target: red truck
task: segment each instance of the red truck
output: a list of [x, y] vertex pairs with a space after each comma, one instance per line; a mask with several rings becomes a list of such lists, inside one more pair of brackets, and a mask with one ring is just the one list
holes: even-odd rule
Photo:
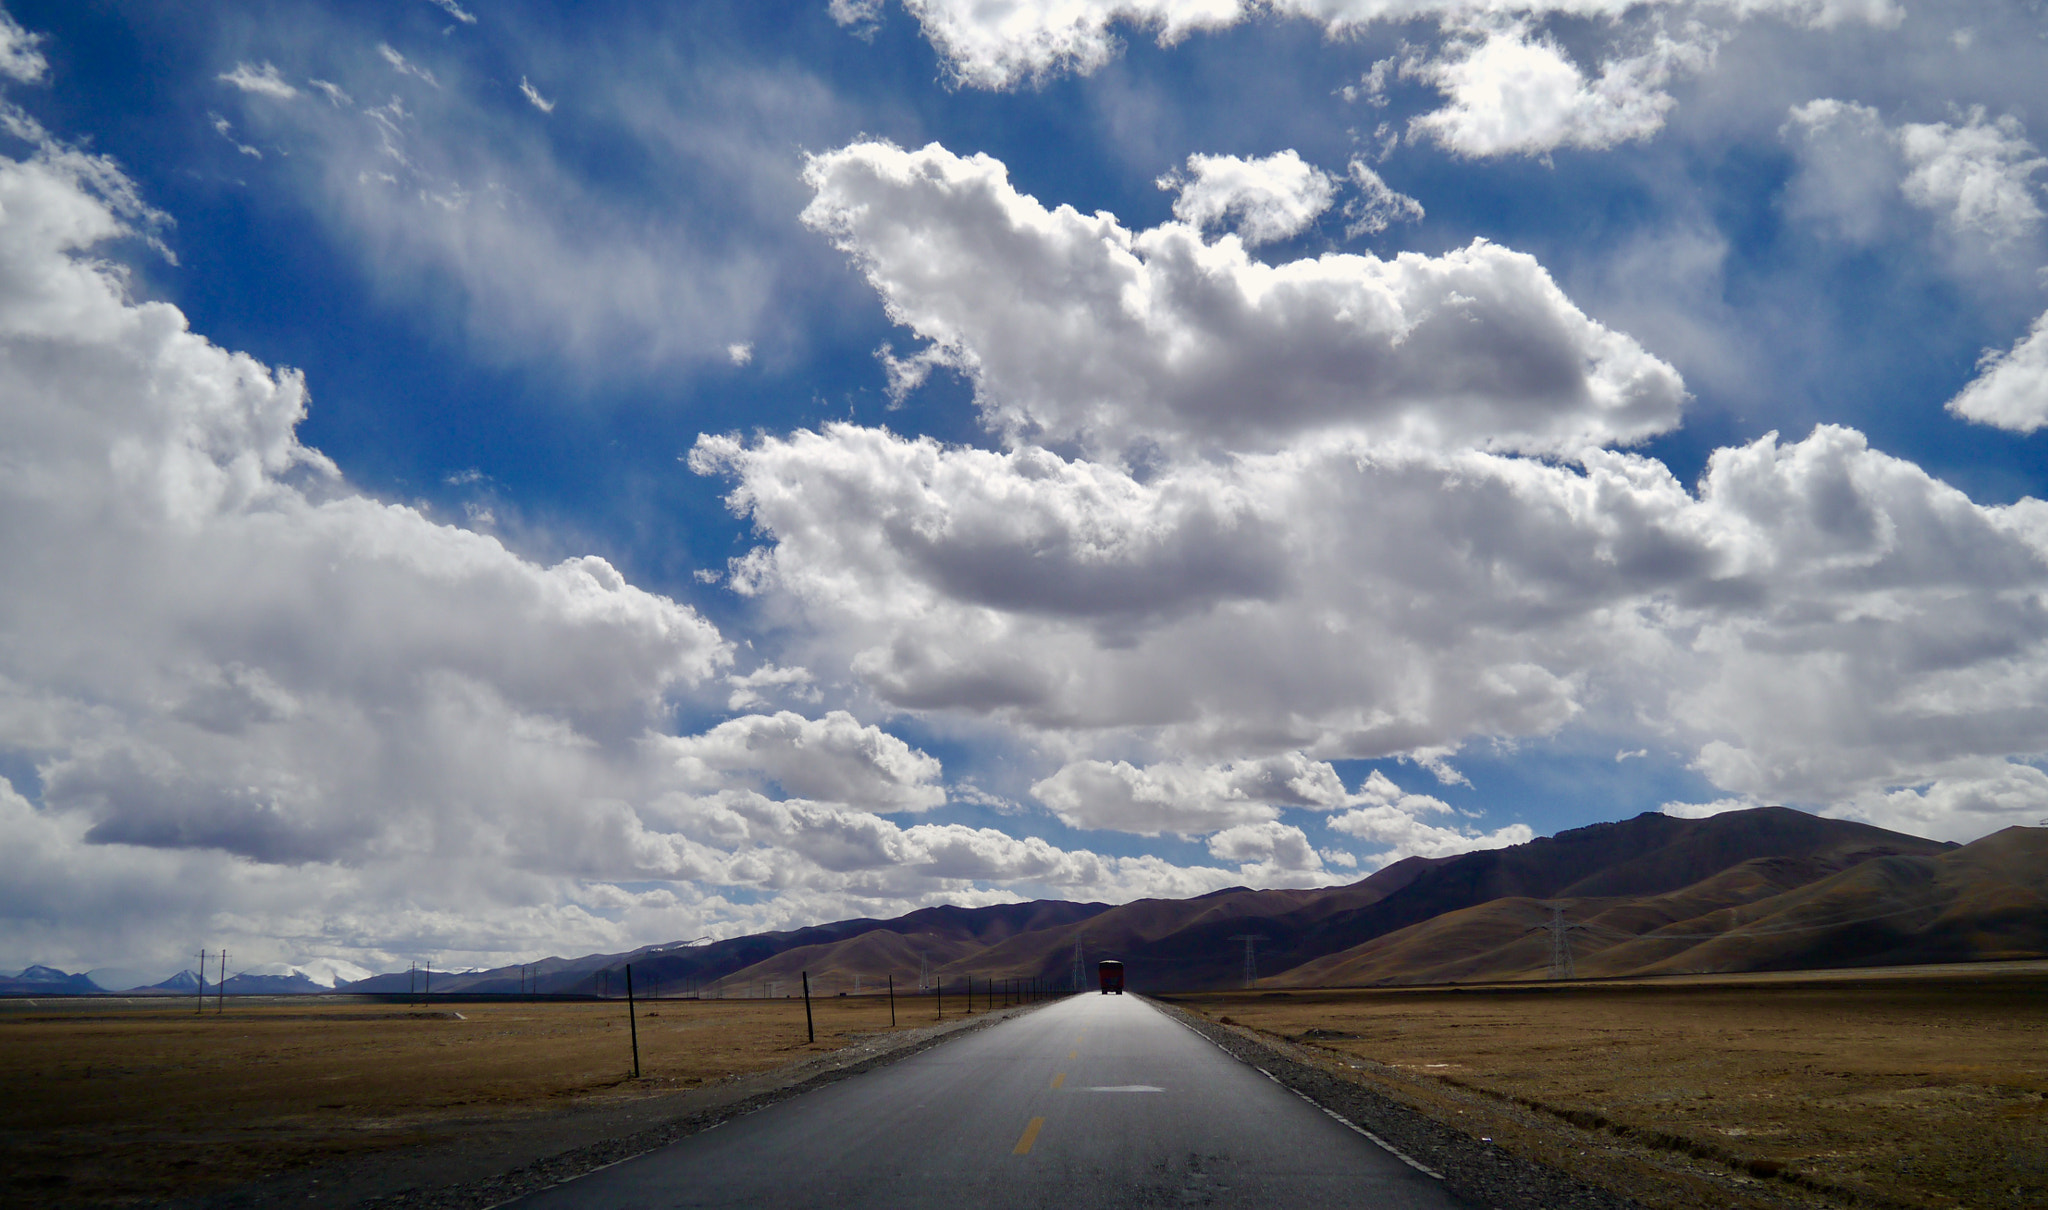
[[1098, 974], [1101, 993], [1106, 995], [1113, 993], [1121, 995], [1124, 989], [1124, 965], [1118, 960], [1105, 960], [1098, 963]]

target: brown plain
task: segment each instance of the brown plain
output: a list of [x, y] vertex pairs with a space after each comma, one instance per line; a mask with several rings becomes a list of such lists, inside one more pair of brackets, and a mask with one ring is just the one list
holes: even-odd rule
[[[624, 1002], [396, 1005], [334, 1002], [227, 1003], [225, 1015], [194, 1015], [191, 1000], [0, 1002], [0, 1205], [103, 1205], [197, 1196], [287, 1169], [382, 1149], [431, 1142], [473, 1121], [665, 1093], [780, 1066], [890, 1030], [887, 1000], [873, 995], [816, 1000], [817, 1043], [806, 1044], [803, 1002], [797, 999], [642, 1002], [638, 1023], [643, 1079], [633, 1080]], [[931, 999], [898, 999], [901, 1028], [930, 1024]]]
[[1169, 998], [1209, 1018], [1295, 1041], [1327, 1071], [1376, 1087], [1444, 1122], [1657, 1207], [1832, 1205], [1971, 1208], [2048, 1206], [2048, 964], [2035, 962], [1915, 970], [1708, 977], [1620, 983], [1226, 993]]

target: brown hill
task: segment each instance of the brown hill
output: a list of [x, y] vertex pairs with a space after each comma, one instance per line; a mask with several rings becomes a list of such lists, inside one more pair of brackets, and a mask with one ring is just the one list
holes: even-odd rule
[[1573, 966], [1580, 977], [1797, 969], [2037, 957], [2048, 952], [2048, 828], [2011, 828], [1969, 845], [1929, 854], [1871, 854], [1858, 850], [1749, 860], [1668, 895], [1509, 897], [1453, 911], [1286, 971], [1261, 985], [1297, 987], [1526, 979], [1548, 975], [1552, 956], [1551, 905], [1561, 906], [1570, 925]]
[[[1243, 936], [1256, 936], [1258, 968], [1295, 984], [1517, 977], [1548, 970], [1548, 940], [1527, 930], [1550, 918], [1538, 901], [1571, 902], [1581, 969], [1588, 973], [1720, 963], [1716, 969], [1753, 969], [1755, 964], [1879, 961], [1879, 954], [1978, 954], [1995, 939], [2015, 952], [2034, 946], [2042, 907], [2025, 889], [2036, 855], [2019, 840], [2010, 854], [1980, 841], [1967, 858], [1929, 867], [1957, 846], [1772, 806], [1691, 820], [1649, 813], [1500, 849], [1438, 859], [1407, 858], [1349, 886], [1308, 890], [1226, 890], [1188, 900], [1148, 899], [1118, 906], [1048, 901], [977, 908], [935, 907], [889, 920], [859, 919], [702, 945], [676, 944], [434, 978], [435, 991], [476, 993], [620, 991], [620, 967], [630, 962], [642, 989], [756, 996], [780, 983], [790, 993], [805, 970], [826, 995], [895, 978], [898, 988], [915, 987], [921, 969], [955, 987], [964, 979], [1035, 977], [1054, 987], [1068, 985], [1077, 942], [1086, 960], [1121, 958], [1135, 990], [1188, 990], [1237, 986], [1242, 979]], [[1811, 888], [1822, 906], [1879, 895], [1860, 881], [1831, 883], [1865, 867], [1870, 886], [1935, 882], [1963, 914], [1947, 922], [1933, 916], [1911, 937], [1843, 908], [1844, 931], [1822, 931], [1785, 895]], [[406, 974], [369, 979], [349, 990], [405, 991]], [[1742, 957], [1712, 947], [1732, 937], [1737, 923], [1746, 928]], [[1785, 911], [1782, 932], [1759, 932]]]

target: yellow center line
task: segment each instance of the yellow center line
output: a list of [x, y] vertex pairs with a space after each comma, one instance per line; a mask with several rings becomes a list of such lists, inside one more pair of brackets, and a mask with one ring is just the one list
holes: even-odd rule
[[1072, 1050], [1068, 1056], [1068, 1060], [1071, 1061], [1078, 1059], [1078, 1050]]
[[1055, 1075], [1051, 1083], [1051, 1089], [1057, 1090], [1061, 1088], [1065, 1079], [1065, 1073], [1062, 1072]]
[[1027, 1125], [1014, 1149], [1013, 1154], [1021, 1156], [1030, 1154], [1037, 1137], [1044, 1124], [1045, 1119], [1041, 1117], [1034, 1117]]

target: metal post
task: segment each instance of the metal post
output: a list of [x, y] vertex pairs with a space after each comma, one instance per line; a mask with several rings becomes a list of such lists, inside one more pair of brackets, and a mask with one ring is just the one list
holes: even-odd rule
[[206, 951], [202, 950], [199, 954], [199, 966], [197, 1000], [195, 1010], [196, 1014], [203, 1014], [204, 986], [204, 972], [206, 961]]
[[896, 1017], [896, 1009], [893, 991], [893, 974], [890, 974], [888, 982], [888, 991], [892, 1030], [897, 1024]]
[[630, 963], [625, 966], [626, 987], [629, 1009], [629, 1027], [633, 1057], [633, 1075], [635, 1079], [640, 1078], [641, 1073], [637, 1042], [637, 1025], [634, 1001], [631, 968]]
[[227, 974], [227, 964], [228, 952], [224, 949], [221, 954], [221, 974], [217, 989], [217, 1015], [224, 1013], [224, 991]]
[[808, 982], [808, 970], [801, 972], [807, 1031], [807, 1042], [815, 1043], [815, 1036], [810, 993]]

